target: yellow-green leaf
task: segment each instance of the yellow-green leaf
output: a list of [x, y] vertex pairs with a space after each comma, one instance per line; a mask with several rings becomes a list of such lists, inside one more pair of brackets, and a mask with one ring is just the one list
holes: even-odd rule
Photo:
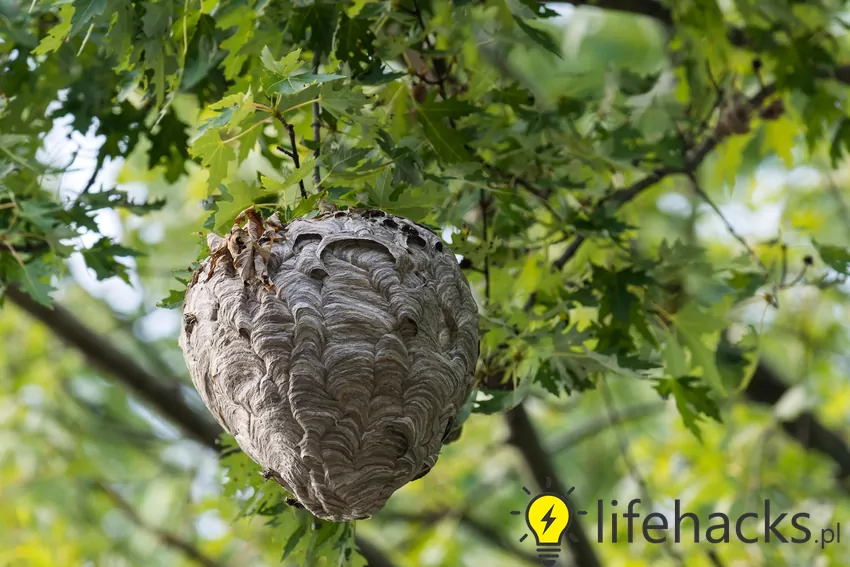
[[60, 22], [51, 28], [32, 53], [36, 55], [42, 55], [57, 50], [65, 40], [70, 31], [72, 18], [75, 12], [74, 4], [68, 3], [61, 6], [58, 13]]
[[193, 157], [201, 158], [203, 165], [209, 168], [208, 186], [210, 191], [216, 188], [226, 176], [230, 162], [235, 160], [236, 156], [233, 148], [223, 142], [218, 131], [210, 129], [206, 132], [192, 144], [190, 151]]

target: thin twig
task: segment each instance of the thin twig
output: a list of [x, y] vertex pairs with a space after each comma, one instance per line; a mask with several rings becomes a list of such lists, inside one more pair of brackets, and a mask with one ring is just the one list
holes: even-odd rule
[[[283, 150], [293, 161], [296, 169], [300, 169], [300, 159], [297, 148], [294, 126], [288, 122], [286, 120], [280, 112], [274, 106], [268, 109], [271, 112], [275, 119], [279, 120], [288, 133], [291, 146], [291, 152], [287, 152]], [[299, 180], [299, 189], [302, 198], [306, 199], [307, 195], [303, 179]]]
[[479, 191], [479, 203], [482, 220], [482, 227], [484, 254], [484, 265], [485, 293], [485, 300], [488, 304], [490, 300], [490, 268], [489, 247], [488, 220], [487, 216], [488, 212], [488, 200], [483, 189]]
[[104, 164], [106, 156], [104, 152], [99, 152], [92, 174], [81, 191], [77, 195], [72, 204], [72, 208], [78, 205], [86, 194], [88, 194], [94, 185], [97, 178]]
[[275, 146], [278, 150], [294, 160], [294, 153], [292, 152], [280, 145]]
[[576, 236], [562, 254], [562, 255], [553, 262], [554, 269], [558, 271], [562, 269], [563, 267], [576, 253], [585, 240], [584, 235], [576, 235]]
[[[312, 118], [313, 140], [316, 146], [314, 150], [315, 165], [313, 169], [314, 191], [318, 193], [321, 180], [321, 175], [319, 163], [321, 135], [321, 107], [318, 100], [312, 101]], [[313, 58], [313, 73], [317, 75], [320, 65], [321, 55], [319, 51], [315, 51]]]
[[691, 183], [693, 189], [714, 211], [724, 224], [731, 236], [737, 240], [744, 247], [747, 252], [766, 274], [770, 271], [767, 268], [742, 236], [738, 233], [734, 227], [710, 197], [701, 187], [693, 171], [689, 171], [687, 175]]

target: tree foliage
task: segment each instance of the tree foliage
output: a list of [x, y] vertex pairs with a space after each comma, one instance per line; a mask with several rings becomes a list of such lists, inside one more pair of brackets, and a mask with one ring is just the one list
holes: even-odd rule
[[[695, 506], [746, 506], [753, 485], [784, 501], [830, 502], [842, 490], [829, 479], [831, 453], [809, 440], [770, 445], [775, 431], [806, 413], [845, 428], [850, 392], [839, 378], [845, 363], [850, 214], [845, 202], [850, 131], [846, 2], [596, 1], [600, 8], [517, 0], [270, 1], [252, 0], [84, 0], [69, 2], [0, 0], [0, 289], [22, 291], [44, 306], [61, 296], [90, 306], [89, 323], [109, 336], [116, 316], [73, 287], [73, 271], [134, 286], [140, 308], [118, 305], [120, 345], [176, 383], [187, 380], [169, 332], [152, 339], [125, 330], [179, 305], [195, 262], [209, 254], [203, 236], [228, 231], [238, 213], [252, 204], [266, 216], [277, 210], [283, 220], [314, 215], [326, 201], [342, 208], [380, 208], [434, 228], [458, 256], [478, 299], [483, 324], [477, 395], [469, 400], [467, 429], [458, 445], [448, 447], [432, 475], [408, 487], [364, 531], [386, 537], [406, 564], [463, 564], [472, 560], [449, 531], [454, 522], [465, 527], [480, 554], [510, 563], [522, 550], [493, 551], [474, 522], [517, 508], [522, 491], [500, 493], [472, 513], [473, 495], [497, 481], [521, 486], [507, 456], [487, 454], [495, 414], [536, 406], [541, 429], [554, 435], [574, 418], [616, 414], [613, 397], [641, 401], [668, 400], [663, 440], [638, 427], [623, 430], [598, 457], [582, 452], [579, 466], [556, 458], [559, 470], [588, 500], [649, 482], [659, 502], [689, 490]], [[117, 494], [112, 483], [158, 470], [142, 451], [120, 446], [94, 422], [121, 423], [157, 446], [180, 440], [77, 359], [56, 361], [72, 379], [51, 378], [77, 390], [64, 393], [37, 372], [44, 331], [23, 326], [23, 333], [0, 361], [15, 379], [3, 388], [8, 402], [35, 383], [53, 393], [10, 418], [17, 445], [49, 437], [43, 448], [27, 447], [30, 461], [51, 464], [61, 483], [32, 486], [23, 502], [43, 502], [86, 481], [88, 516], [104, 514], [108, 501], [124, 511], [138, 494]], [[269, 562], [269, 556], [293, 564], [359, 565], [353, 525], [322, 523], [286, 505], [287, 495], [270, 487], [242, 454], [232, 452], [222, 460], [228, 479], [224, 492], [192, 506], [261, 517], [273, 538], [260, 543], [237, 521], [227, 544], [209, 546], [203, 553]], [[112, 553], [137, 563], [145, 545], [121, 535], [97, 538], [63, 516], [80, 547], [48, 549], [13, 536], [12, 564], [71, 564]], [[769, 362], [796, 375], [771, 415], [740, 401], [773, 403], [764, 372]], [[162, 515], [137, 516], [137, 527], [156, 540], [155, 524], [186, 530], [188, 519], [163, 506]], [[762, 564], [808, 565], [813, 551], [765, 548], [758, 551]], [[184, 494], [202, 467], [180, 466], [167, 490]], [[676, 556], [657, 546], [630, 551], [652, 562], [676, 562]], [[0, 473], [11, 481], [27, 476], [22, 462], [0, 460]], [[614, 565], [630, 548], [606, 544], [597, 553]], [[700, 545], [681, 549], [687, 565], [709, 562]], [[731, 561], [749, 557], [743, 544], [720, 553]], [[754, 452], [778, 465], [772, 472], [752, 464]], [[4, 337], [12, 337], [19, 315], [6, 314]], [[8, 522], [32, 531], [41, 520], [29, 517]], [[179, 564], [178, 554], [163, 553], [151, 564]], [[40, 415], [40, 427], [27, 428], [26, 415]], [[443, 496], [427, 492], [448, 485]]]

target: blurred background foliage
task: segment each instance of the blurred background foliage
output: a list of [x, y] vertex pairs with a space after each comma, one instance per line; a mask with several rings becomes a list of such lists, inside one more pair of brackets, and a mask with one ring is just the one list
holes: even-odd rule
[[[706, 519], [712, 511], [740, 515], [769, 498], [780, 511], [809, 511], [813, 531], [850, 520], [850, 404], [847, 276], [850, 272], [850, 139], [848, 7], [844, 1], [645, 0], [543, 4], [524, 1], [166, 1], [90, 0], [67, 2], [0, 0], [0, 281], [5, 295], [0, 320], [0, 565], [213, 566], [308, 565], [439, 566], [536, 564], [533, 545], [518, 542], [527, 526], [509, 510], [522, 509], [549, 469], [573, 493], [586, 533], [595, 538], [596, 500], [644, 498], [644, 507], [670, 514], [674, 498]], [[434, 226], [460, 257], [481, 307], [480, 392], [458, 441], [445, 447], [433, 471], [399, 491], [379, 515], [355, 525], [319, 522], [293, 507], [219, 431], [194, 395], [177, 344], [180, 299], [194, 262], [206, 255], [205, 234], [226, 231], [242, 208], [282, 209], [287, 217], [315, 214], [318, 194], [340, 206], [380, 207]], [[675, 544], [626, 543], [621, 521], [619, 543], [590, 543], [590, 558], [572, 543], [563, 565], [811, 566], [850, 565], [847, 544]], [[313, 141], [314, 102], [320, 103], [321, 144]], [[288, 125], [292, 126], [302, 167], [293, 167]]]

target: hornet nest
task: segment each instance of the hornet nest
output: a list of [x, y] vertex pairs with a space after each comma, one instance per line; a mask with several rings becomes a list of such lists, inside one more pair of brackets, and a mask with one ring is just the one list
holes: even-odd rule
[[336, 521], [367, 518], [380, 509], [396, 489], [426, 474], [436, 462], [442, 444], [457, 436], [460, 425], [454, 423], [474, 385], [474, 369], [478, 353], [478, 314], [469, 286], [455, 258], [433, 232], [409, 220], [377, 210], [336, 211], [282, 225], [276, 214], [264, 220], [252, 207], [240, 214], [229, 236], [208, 235], [211, 254], [196, 271], [185, 295], [180, 343], [194, 383], [208, 409], [250, 458], [263, 467], [263, 475], [279, 483], [316, 517]]

